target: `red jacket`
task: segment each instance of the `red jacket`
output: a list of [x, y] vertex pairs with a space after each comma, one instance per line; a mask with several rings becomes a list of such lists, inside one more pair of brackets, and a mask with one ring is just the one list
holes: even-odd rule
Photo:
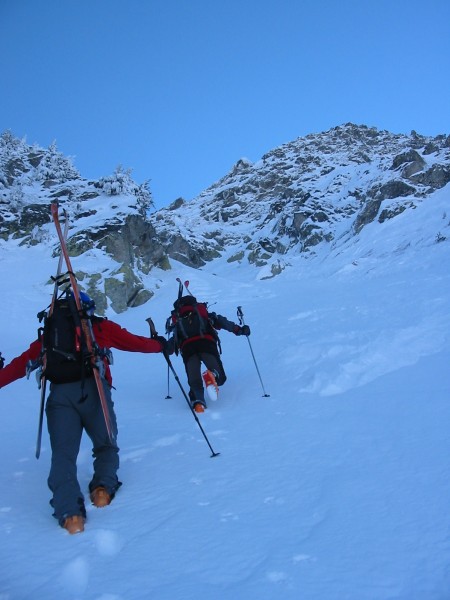
[[[137, 335], [131, 333], [114, 322], [106, 319], [100, 321], [93, 320], [93, 330], [96, 341], [100, 348], [113, 348], [124, 351], [148, 353], [157, 353], [162, 351], [162, 346], [160, 342], [154, 339]], [[0, 370], [0, 387], [3, 387], [16, 380], [25, 376], [27, 364], [29, 360], [36, 360], [40, 355], [42, 344], [40, 340], [35, 340], [26, 351], [14, 359], [6, 366]], [[108, 363], [104, 365], [106, 366], [105, 376], [110, 385], [112, 384], [112, 378]]]

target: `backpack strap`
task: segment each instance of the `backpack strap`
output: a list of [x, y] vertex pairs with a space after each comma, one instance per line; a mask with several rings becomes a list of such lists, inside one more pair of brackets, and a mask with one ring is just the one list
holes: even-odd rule
[[[73, 295], [69, 292], [67, 292], [66, 297], [68, 304], [75, 326], [75, 331], [76, 341], [75, 339], [76, 350], [80, 352], [82, 357], [81, 364], [81, 395], [80, 402], [84, 402], [86, 400], [87, 396], [84, 391], [85, 390], [86, 370], [86, 361], [91, 359], [88, 349], [85, 334], [82, 325], [82, 319], [88, 320], [90, 318], [86, 315], [81, 315], [78, 310]], [[97, 345], [93, 337], [93, 348], [95, 349]], [[93, 368], [99, 368], [94, 364], [92, 364]]]

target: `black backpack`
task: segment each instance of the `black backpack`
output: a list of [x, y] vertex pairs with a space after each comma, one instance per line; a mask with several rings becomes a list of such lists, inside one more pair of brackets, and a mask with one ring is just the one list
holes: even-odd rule
[[68, 383], [82, 380], [92, 375], [93, 369], [90, 355], [87, 349], [86, 341], [82, 326], [81, 318], [87, 319], [86, 315], [80, 318], [73, 296], [69, 296], [55, 300], [52, 314], [46, 316], [42, 333], [43, 349], [43, 375], [52, 383]]
[[210, 336], [216, 341], [218, 337], [216, 331], [210, 322], [206, 303], [199, 303], [194, 296], [183, 296], [174, 303], [174, 309], [171, 314], [169, 330], [173, 331], [176, 347], [180, 347], [186, 339], [199, 337]]

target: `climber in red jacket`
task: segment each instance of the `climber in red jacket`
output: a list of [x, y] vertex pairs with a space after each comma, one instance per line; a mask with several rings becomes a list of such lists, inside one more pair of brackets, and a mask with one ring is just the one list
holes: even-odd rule
[[[119, 465], [118, 447], [116, 442], [117, 426], [111, 395], [112, 379], [107, 353], [103, 352], [101, 379], [110, 415], [115, 441], [110, 440], [107, 429], [94, 376], [89, 372], [75, 380], [56, 383], [52, 380], [46, 406], [47, 422], [52, 452], [48, 484], [53, 495], [50, 503], [54, 510], [53, 515], [70, 534], [83, 531], [86, 518], [84, 497], [77, 479], [77, 461], [83, 430], [87, 433], [93, 444], [93, 475], [89, 488], [91, 502], [98, 507], [104, 507], [110, 503], [121, 484], [117, 476]], [[162, 352], [166, 346], [165, 337], [149, 338], [133, 334], [112, 321], [93, 316], [95, 305], [86, 294], [80, 293], [81, 297], [91, 320], [94, 337], [98, 347], [104, 349], [113, 348], [124, 351], [148, 353]], [[43, 343], [39, 339], [32, 342], [28, 349], [0, 370], [0, 388], [26, 375], [28, 366], [41, 358]]]

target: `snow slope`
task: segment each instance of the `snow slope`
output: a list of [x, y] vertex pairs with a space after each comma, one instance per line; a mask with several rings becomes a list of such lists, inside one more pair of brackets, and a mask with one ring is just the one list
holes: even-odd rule
[[[214, 262], [198, 272], [176, 264], [172, 272], [159, 274], [159, 290], [148, 304], [111, 317], [135, 333], [147, 334], [146, 316], [152, 316], [161, 333], [177, 291], [176, 276], [190, 280], [193, 293], [214, 305], [214, 310], [236, 320], [236, 307], [241, 305], [252, 332], [250, 340], [263, 381], [261, 385], [247, 340], [224, 332], [221, 336], [227, 381], [218, 398], [199, 419], [217, 456], [213, 458], [206, 442], [162, 356], [115, 352], [113, 369], [123, 485], [114, 502], [104, 510], [89, 507], [86, 531], [71, 537], [52, 518], [46, 481], [50, 458], [49, 441], [45, 432], [41, 459], [34, 459], [39, 397], [35, 381], [21, 380], [0, 391], [0, 473], [2, 484], [0, 507], [0, 599], [167, 600], [448, 600], [450, 596], [450, 543], [448, 533], [450, 424], [450, 301], [449, 240], [437, 243], [435, 234], [448, 228], [446, 189], [413, 211], [404, 212], [382, 228], [376, 222], [337, 252], [310, 259], [291, 257], [290, 267], [273, 280], [249, 266]], [[36, 313], [47, 304], [52, 286], [43, 287], [58, 262], [43, 245], [30, 249], [0, 243], [3, 309], [1, 350], [8, 361], [28, 345], [37, 329]], [[79, 458], [79, 479], [86, 491], [91, 475], [91, 447], [85, 438]], [[186, 380], [180, 358], [172, 359], [183, 386]]]

